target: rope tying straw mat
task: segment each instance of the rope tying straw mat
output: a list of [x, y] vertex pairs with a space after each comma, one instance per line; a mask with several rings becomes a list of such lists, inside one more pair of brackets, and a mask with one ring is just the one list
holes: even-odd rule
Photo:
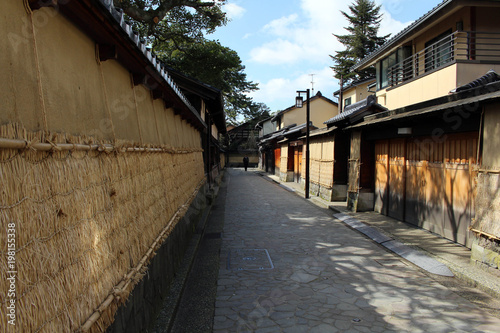
[[[30, 133], [15, 125], [0, 126], [0, 153], [0, 220], [16, 223], [16, 267], [17, 271], [16, 292], [16, 329], [20, 332], [71, 332], [76, 330], [99, 332], [110, 324], [119, 305], [125, 301], [133, 287], [141, 278], [150, 260], [184, 214], [204, 180], [203, 158], [200, 147], [174, 149], [148, 146], [139, 147], [126, 143], [116, 146], [103, 142], [94, 142], [91, 138], [45, 133]], [[0, 237], [0, 249], [2, 257], [7, 257], [7, 237]], [[0, 316], [0, 331], [7, 327], [7, 316]], [[9, 271], [6, 260], [0, 260], [0, 272]], [[0, 280], [0, 291], [8, 290], [6, 278]], [[6, 298], [1, 294], [0, 306], [5, 307]]]

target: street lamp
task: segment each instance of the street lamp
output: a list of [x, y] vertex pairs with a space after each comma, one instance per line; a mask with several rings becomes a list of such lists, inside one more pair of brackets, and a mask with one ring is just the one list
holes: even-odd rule
[[296, 97], [296, 107], [298, 108], [302, 108], [303, 106], [303, 97], [299, 95], [299, 96]]
[[300, 95], [306, 93], [306, 160], [305, 191], [305, 198], [308, 199], [309, 197], [309, 183], [310, 179], [309, 172], [309, 166], [310, 156], [309, 149], [310, 117], [310, 90], [308, 89], [304, 91], [297, 91], [296, 104], [296, 108], [303, 108], [303, 97]]

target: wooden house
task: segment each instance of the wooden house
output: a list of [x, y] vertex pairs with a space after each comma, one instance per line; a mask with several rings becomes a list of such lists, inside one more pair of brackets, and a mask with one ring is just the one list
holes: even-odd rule
[[[270, 150], [266, 146], [262, 145], [258, 145], [259, 152], [258, 153], [259, 157], [258, 168], [266, 172], [270, 172], [274, 174], [274, 152]], [[273, 117], [271, 116], [258, 122], [255, 127], [258, 131], [258, 141], [261, 141], [271, 136], [275, 131], [276, 125], [271, 121]]]
[[[493, 142], [487, 140], [498, 126], [498, 78], [500, 51], [497, 14], [500, 9], [499, 1], [477, 1], [445, 0], [354, 66], [353, 70], [376, 66], [376, 102], [389, 110], [363, 118], [361, 123], [347, 127], [351, 132], [351, 158], [358, 162], [350, 168], [350, 186], [353, 190], [349, 204], [355, 208], [359, 193], [365, 190], [373, 194], [373, 207], [378, 212], [424, 228], [471, 248], [475, 236], [484, 233], [498, 240], [498, 225], [487, 218], [497, 213], [495, 208], [486, 213], [484, 205], [499, 199], [495, 191], [491, 191], [498, 177], [496, 173], [489, 173], [498, 167], [497, 159], [498, 153], [491, 149]], [[476, 200], [488, 192], [486, 201]]]
[[259, 162], [259, 154], [257, 142], [259, 135], [259, 129], [255, 127], [260, 118], [256, 118], [246, 122], [229, 130], [227, 133], [227, 159], [228, 157], [227, 165], [231, 167], [243, 167], [243, 159], [246, 155], [249, 159], [249, 167], [256, 167]]
[[[374, 95], [369, 95], [364, 99], [356, 102], [345, 107], [341, 113], [325, 121], [326, 128], [321, 129], [312, 132], [310, 141], [311, 147], [311, 158], [310, 166], [311, 170], [310, 181], [310, 192], [331, 201], [342, 201], [346, 200], [349, 192], [352, 192], [352, 184], [357, 186], [361, 184], [350, 182], [348, 169], [351, 167], [356, 167], [356, 160], [354, 152], [350, 150], [351, 131], [346, 128], [362, 121], [364, 117], [387, 110], [377, 103]], [[366, 194], [361, 194], [361, 198], [358, 205], [358, 210], [371, 210], [372, 208], [369, 203], [365, 205], [365, 198]], [[363, 182], [361, 186], [365, 187], [367, 185]], [[362, 177], [363, 181], [367, 177]]]
[[[304, 167], [305, 154], [304, 151], [304, 144], [305, 140], [298, 138], [305, 134], [306, 128], [306, 108], [299, 108], [295, 106], [290, 107], [277, 113], [270, 121], [275, 124], [275, 131], [259, 138], [260, 153], [266, 156], [272, 156], [274, 161], [274, 173], [280, 177], [283, 181], [294, 181], [300, 183], [305, 174]], [[315, 129], [324, 126], [323, 123], [338, 113], [337, 103], [325, 97], [319, 92], [314, 96], [310, 98], [310, 129]]]

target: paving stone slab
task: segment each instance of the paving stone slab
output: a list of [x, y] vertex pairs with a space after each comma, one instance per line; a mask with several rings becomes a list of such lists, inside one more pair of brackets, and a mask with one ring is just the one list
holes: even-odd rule
[[431, 273], [443, 276], [453, 277], [455, 275], [445, 265], [421, 252], [387, 236], [376, 229], [376, 228], [369, 226], [354, 218], [342, 213], [335, 213], [333, 216], [360, 232], [364, 234], [376, 242], [416, 265]]
[[[376, 243], [364, 236], [373, 232], [349, 216], [339, 216], [366, 232], [362, 234], [351, 226], [336, 222], [329, 211], [319, 209], [302, 198], [254, 174], [230, 169], [228, 173], [231, 178], [226, 201], [225, 223], [221, 253], [223, 258], [233, 249], [267, 249], [272, 261], [273, 269], [258, 270], [233, 270], [224, 260], [220, 265], [219, 278], [224, 288], [217, 289], [222, 297], [217, 299], [215, 307], [227, 309], [216, 314], [224, 314], [225, 320], [215, 319], [213, 332], [255, 332], [260, 329], [272, 332], [385, 332], [429, 332], [436, 328], [451, 331], [469, 331], [496, 332], [500, 324], [500, 319], [490, 316], [481, 309], [435, 281], [412, 264], [379, 245], [385, 243], [398, 246], [379, 234]], [[251, 255], [243, 253], [239, 259], [248, 258], [252, 263]]]
[[266, 249], [230, 249], [227, 261], [227, 265], [228, 269], [233, 270], [260, 270], [273, 269], [274, 267], [270, 256]]

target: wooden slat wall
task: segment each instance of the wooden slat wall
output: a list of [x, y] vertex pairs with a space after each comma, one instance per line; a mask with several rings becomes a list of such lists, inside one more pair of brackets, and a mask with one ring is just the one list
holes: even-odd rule
[[444, 173], [445, 189], [443, 211], [443, 232], [444, 236], [460, 243], [467, 244], [470, 235], [468, 229], [474, 216], [474, 199], [475, 195], [474, 182], [476, 172], [473, 166], [476, 162], [477, 148], [477, 134], [471, 135], [459, 135], [451, 137], [444, 145]]
[[387, 208], [388, 174], [388, 164], [389, 140], [384, 140], [382, 141], [378, 141], [375, 145], [375, 201], [374, 210], [385, 215], [387, 214]]
[[470, 245], [468, 228], [474, 215], [475, 186], [478, 132], [447, 135], [445, 142], [438, 142], [429, 137], [425, 138], [382, 140], [375, 143], [375, 210], [379, 212], [426, 228], [447, 238], [465, 245]]
[[405, 164], [405, 157], [406, 141], [402, 138], [397, 140], [391, 140], [391, 143], [389, 147], [389, 189], [390, 187], [388, 208], [389, 210], [388, 215], [401, 220], [404, 218], [404, 208], [405, 186], [404, 182], [405, 172], [404, 168]]
[[406, 174], [406, 196], [405, 219], [408, 222], [418, 225], [419, 221], [423, 220], [424, 216], [424, 209], [423, 202], [425, 202], [425, 186], [426, 182], [425, 175], [427, 168], [428, 161], [426, 159], [429, 155], [428, 153], [429, 145], [425, 143], [420, 144], [416, 142], [407, 142], [407, 149]]

